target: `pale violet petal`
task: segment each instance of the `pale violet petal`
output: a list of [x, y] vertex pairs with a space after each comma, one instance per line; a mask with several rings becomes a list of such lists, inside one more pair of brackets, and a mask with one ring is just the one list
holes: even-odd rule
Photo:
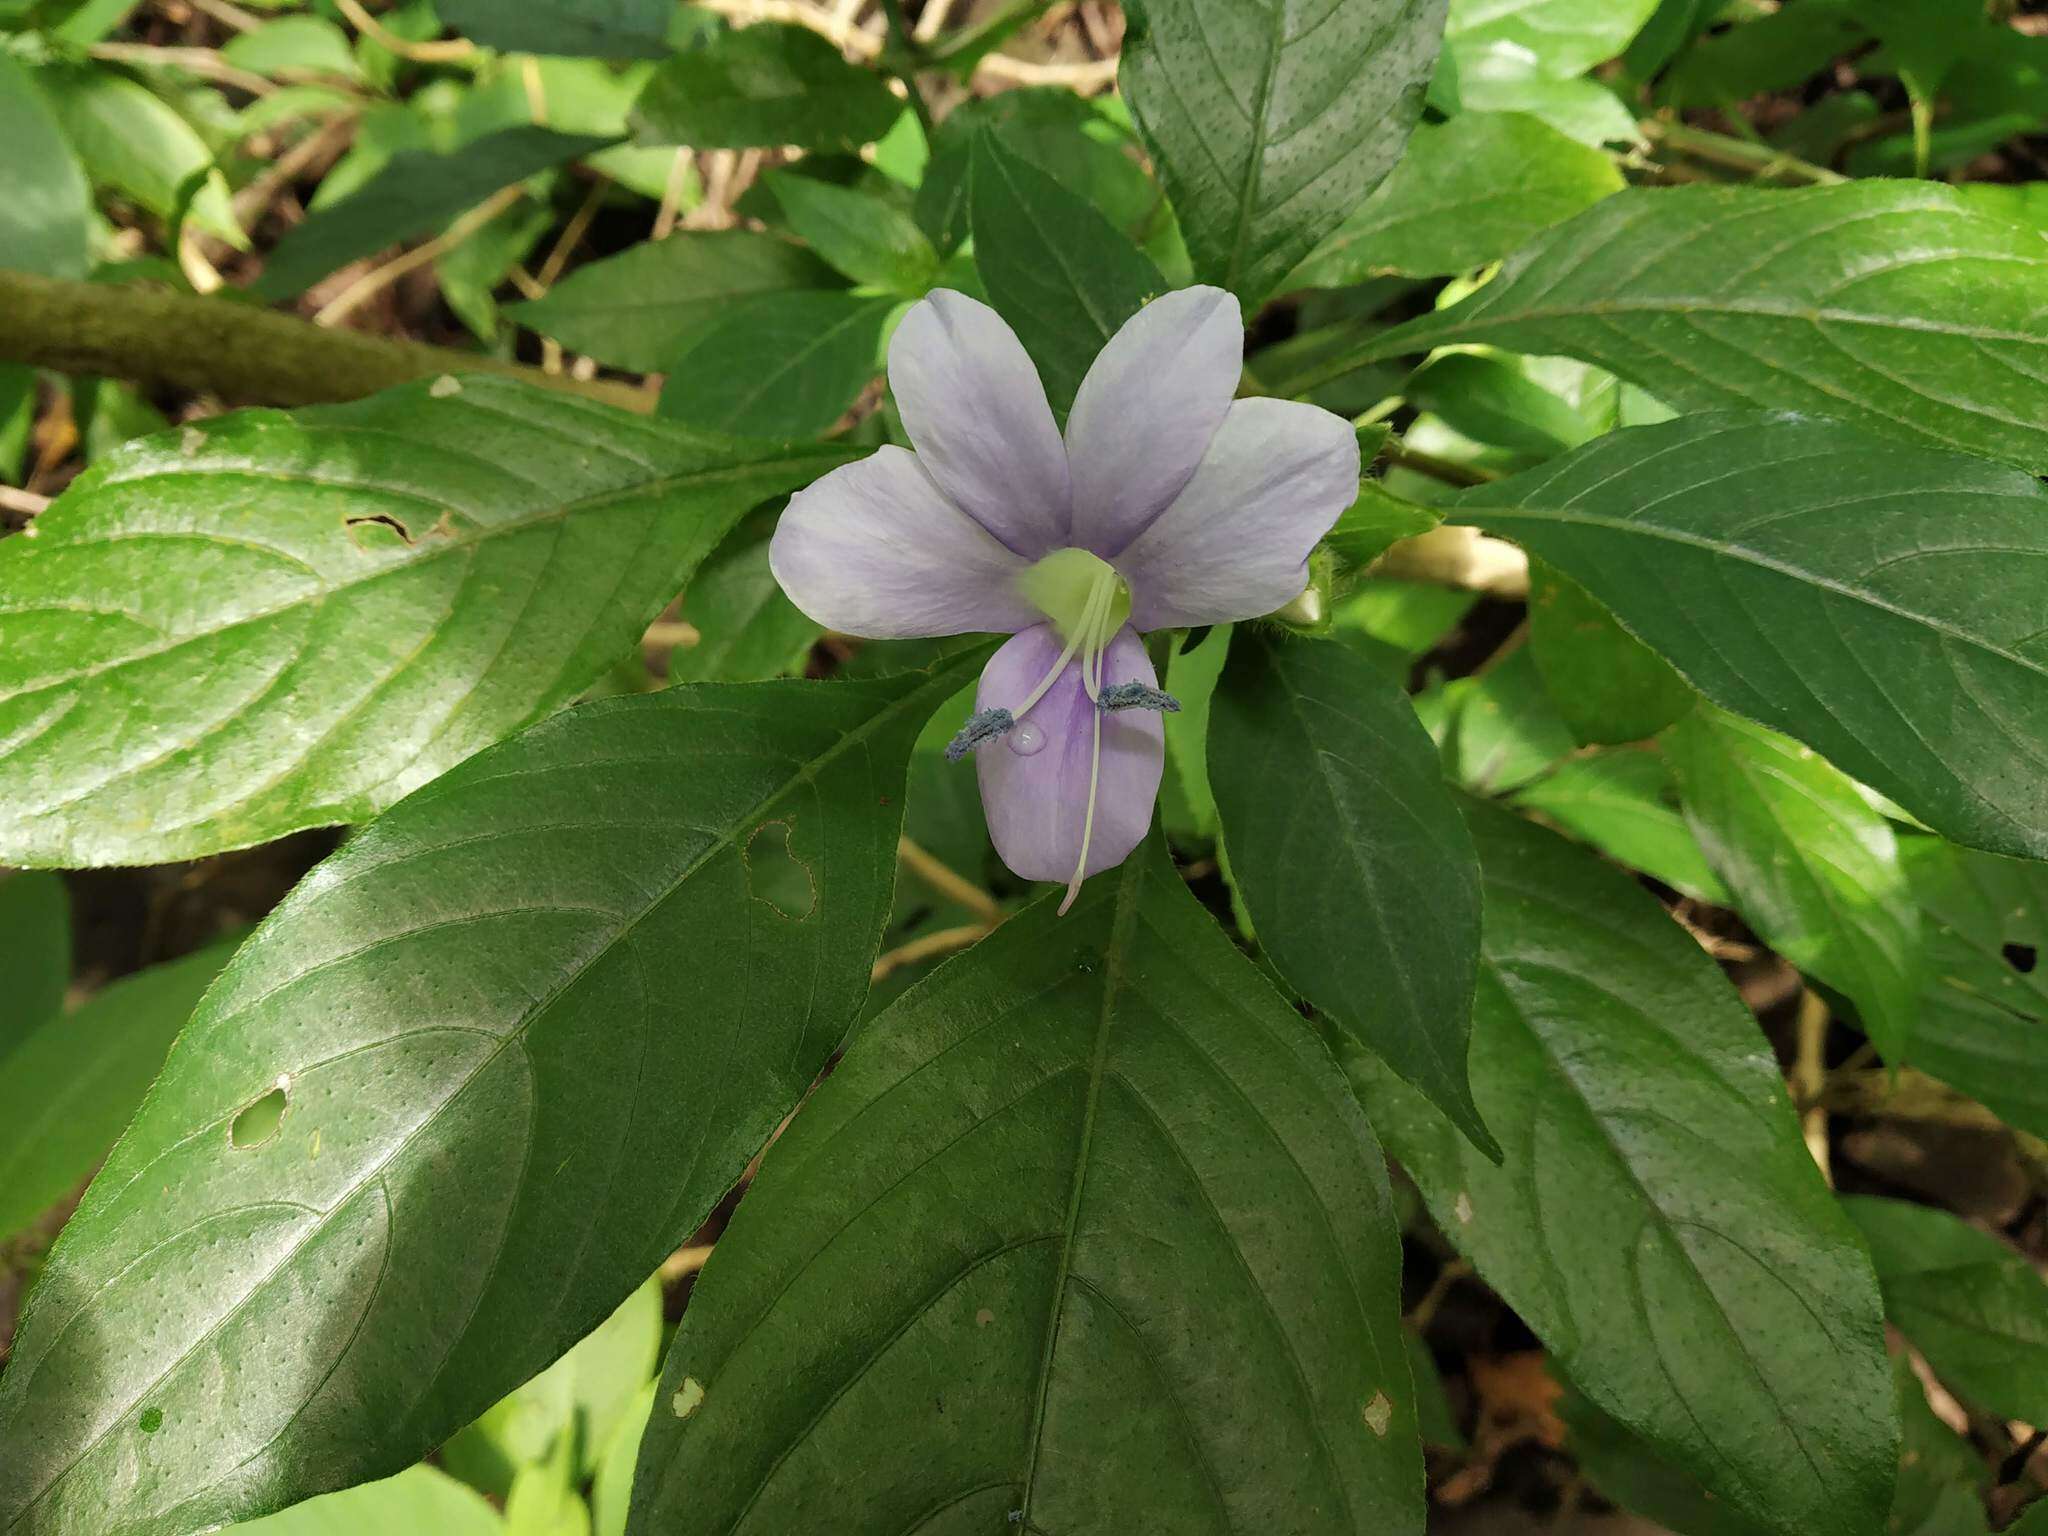
[[1068, 541], [1070, 494], [1065, 450], [1041, 383], [1021, 343], [993, 309], [957, 292], [935, 289], [908, 312], [896, 331], [889, 349], [889, 380], [905, 429], [924, 466], [949, 499], [1015, 552], [1035, 558]]
[[770, 545], [770, 569], [793, 603], [816, 622], [843, 633], [877, 639], [1017, 630], [1039, 622], [1041, 616], [1021, 597], [1016, 579], [1028, 564], [946, 499], [912, 453], [887, 445], [865, 460], [836, 469], [793, 496], [778, 523]]
[[1224, 289], [1202, 286], [1172, 292], [1139, 310], [1106, 345], [1081, 384], [1068, 419], [1066, 441], [1073, 491], [1073, 542], [1107, 558], [1121, 552], [1178, 496], [1197, 470], [1236, 393], [1242, 371], [1243, 329], [1238, 299]]
[[[1007, 866], [1023, 879], [1066, 882], [1074, 875], [1087, 815], [1093, 725], [1099, 715], [1083, 686], [1078, 660], [1074, 661], [1007, 735], [980, 747], [975, 758], [984, 810], [994, 845]], [[1121, 863], [1147, 834], [1164, 768], [1163, 718], [1152, 710], [1130, 709], [1100, 715], [1101, 749], [1094, 824], [1085, 872], [1092, 875]], [[976, 710], [1014, 707], [1028, 697], [1060, 655], [1061, 644], [1050, 625], [1039, 625], [1016, 634], [990, 658], [977, 691]], [[1137, 635], [1127, 626], [1114, 637], [1104, 654], [1103, 683], [1139, 682], [1156, 688], [1156, 674]]]
[[1307, 556], [1359, 491], [1360, 455], [1354, 430], [1342, 417], [1305, 403], [1253, 397], [1234, 403], [1193, 479], [1179, 497], [1113, 562], [1132, 588], [1132, 623], [1139, 631], [1234, 621], [1261, 616], [1291, 601], [1307, 583]]

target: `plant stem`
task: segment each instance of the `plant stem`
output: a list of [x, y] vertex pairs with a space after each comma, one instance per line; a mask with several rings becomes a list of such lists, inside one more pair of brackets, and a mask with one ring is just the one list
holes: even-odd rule
[[1829, 169], [1762, 145], [1678, 123], [1646, 118], [1640, 125], [1644, 134], [1659, 145], [1708, 163], [1746, 172], [1754, 177], [1778, 176], [1817, 185], [1839, 184], [1850, 179]]
[[213, 394], [232, 403], [288, 406], [354, 400], [411, 380], [461, 372], [504, 374], [646, 414], [653, 409], [653, 394], [637, 386], [614, 380], [581, 381], [480, 354], [314, 326], [301, 319], [222, 297], [201, 299], [155, 287], [74, 282], [0, 269], [0, 360]]
[[928, 145], [932, 142], [936, 125], [930, 109], [917, 83], [917, 66], [923, 54], [922, 45], [917, 42], [904, 18], [901, 0], [882, 0], [882, 6], [892, 39], [892, 45], [881, 60], [903, 84]]
[[1002, 921], [1005, 913], [993, 896], [946, 865], [908, 837], [899, 840], [899, 857], [905, 868], [932, 890], [975, 913], [987, 927], [993, 927]]

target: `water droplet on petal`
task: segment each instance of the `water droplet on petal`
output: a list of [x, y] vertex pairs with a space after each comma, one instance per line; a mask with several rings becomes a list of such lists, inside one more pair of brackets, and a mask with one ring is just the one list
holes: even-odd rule
[[1045, 731], [1033, 722], [1025, 721], [1020, 723], [1007, 735], [1006, 740], [1010, 750], [1020, 756], [1032, 756], [1041, 751], [1046, 744], [1047, 739]]

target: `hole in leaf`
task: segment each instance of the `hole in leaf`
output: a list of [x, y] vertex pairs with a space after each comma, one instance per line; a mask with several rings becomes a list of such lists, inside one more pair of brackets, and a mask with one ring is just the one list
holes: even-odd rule
[[705, 1387], [693, 1377], [686, 1377], [678, 1391], [672, 1397], [672, 1410], [677, 1419], [687, 1419], [700, 1407], [705, 1398]]
[[154, 1434], [161, 1426], [164, 1419], [162, 1408], [153, 1406], [144, 1410], [139, 1421], [139, 1426], [144, 1434]]
[[2015, 943], [2008, 943], [2002, 946], [2002, 956], [2012, 968], [2023, 974], [2031, 974], [2035, 969], [2038, 957], [2035, 946]]
[[386, 514], [372, 514], [344, 518], [344, 524], [352, 540], [360, 550], [374, 550], [380, 546], [390, 548], [393, 536], [401, 545], [411, 546], [414, 542], [408, 527], [397, 518]]
[[278, 1085], [239, 1112], [231, 1124], [230, 1141], [234, 1149], [245, 1150], [260, 1146], [277, 1136], [288, 1102], [287, 1085], [281, 1080]]
[[764, 901], [782, 915], [802, 922], [815, 911], [817, 897], [816, 886], [809, 867], [792, 853], [789, 844], [790, 825], [783, 821], [770, 821], [761, 826], [748, 840], [743, 855], [749, 892], [755, 899]]

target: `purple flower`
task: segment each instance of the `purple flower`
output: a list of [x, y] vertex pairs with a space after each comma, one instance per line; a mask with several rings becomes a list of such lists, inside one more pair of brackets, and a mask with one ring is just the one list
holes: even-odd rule
[[1139, 633], [1253, 618], [1285, 605], [1303, 591], [1311, 549], [1358, 493], [1359, 449], [1348, 422], [1313, 405], [1265, 398], [1236, 399], [1244, 337], [1236, 298], [1215, 287], [1194, 287], [1159, 298], [1130, 319], [1103, 350], [1078, 390], [1063, 438], [1021, 342], [989, 307], [955, 292], [936, 290], [907, 313], [889, 347], [889, 380], [915, 454], [892, 446], [823, 477], [792, 499], [771, 541], [771, 569], [794, 604], [826, 628], [875, 639], [1009, 631], [981, 677], [975, 712], [948, 755], [974, 750], [985, 811], [996, 850], [1020, 878], [1068, 882], [1066, 908], [1085, 877], [1121, 863], [1146, 834], [1164, 766], [1163, 695]]

